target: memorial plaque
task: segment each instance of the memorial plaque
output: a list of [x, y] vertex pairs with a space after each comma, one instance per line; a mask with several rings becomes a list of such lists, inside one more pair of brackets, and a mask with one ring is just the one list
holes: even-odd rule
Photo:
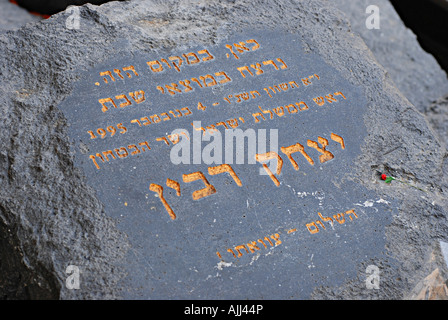
[[412, 296], [419, 283], [438, 269], [442, 278], [447, 272], [439, 242], [447, 242], [446, 156], [425, 119], [395, 86], [359, 36], [355, 35], [340, 11], [320, 0], [291, 2], [258, 0], [247, 4], [237, 1], [152, 1], [113, 2], [100, 6], [86, 5], [0, 35], [0, 63], [6, 77], [1, 78], [0, 183], [0, 275], [1, 297], [81, 299], [115, 298], [138, 299], [396, 299]]
[[356, 277], [357, 265], [382, 257], [384, 245], [384, 227], [391, 217], [390, 203], [353, 181], [352, 167], [360, 153], [366, 132], [362, 119], [366, 109], [366, 100], [361, 89], [351, 83], [319, 56], [306, 51], [297, 35], [279, 29], [274, 31], [261, 30], [230, 35], [226, 40], [211, 46], [202, 46], [130, 56], [121, 56], [84, 74], [71, 95], [59, 106], [68, 120], [77, 165], [82, 168], [100, 200], [105, 204], [107, 214], [118, 222], [118, 226], [127, 236], [132, 247], [123, 267], [129, 272], [123, 283], [126, 298], [244, 298], [266, 299], [309, 298], [315, 287], [341, 285], [347, 278]]

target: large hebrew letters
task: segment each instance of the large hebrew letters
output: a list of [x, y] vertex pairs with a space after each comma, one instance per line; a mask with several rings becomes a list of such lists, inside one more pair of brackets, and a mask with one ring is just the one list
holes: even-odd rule
[[253, 74], [249, 68], [250, 67], [245, 66], [241, 67], [238, 67], [237, 70], [240, 71], [240, 72], [244, 79], [246, 77], [245, 73], [242, 71], [244, 71], [248, 72], [252, 77], [253, 75]]
[[132, 78], [132, 74], [129, 72], [126, 71], [132, 71], [135, 76], [139, 76], [139, 75], [135, 70], [134, 66], [130, 65], [132, 66], [124, 67], [123, 69], [128, 77], [128, 78]]
[[[200, 80], [203, 81], [204, 85], [204, 87], [211, 87], [217, 85], [217, 81], [215, 79], [212, 75], [206, 75], [204, 76], [200, 76]], [[212, 80], [210, 81], [206, 81], [206, 79]]]
[[224, 164], [214, 167], [210, 167], [209, 166], [208, 171], [210, 175], [215, 175], [220, 174], [226, 172], [228, 172], [232, 178], [233, 178], [237, 185], [241, 187], [242, 185], [241, 181], [234, 171], [232, 167], [228, 164]]
[[126, 95], [122, 94], [123, 95], [119, 95], [115, 97], [118, 100], [124, 99], [125, 101], [119, 104], [120, 108], [123, 108], [127, 106], [131, 105], [131, 103], [129, 99], [128, 99]]
[[99, 102], [102, 106], [102, 112], [105, 112], [109, 110], [109, 109], [106, 104], [107, 102], [111, 103], [114, 108], [117, 108], [117, 106], [114, 101], [110, 98], [106, 98], [104, 99], [100, 99], [98, 100]]
[[195, 64], [200, 62], [200, 61], [198, 57], [194, 52], [189, 52], [191, 53], [183, 54], [183, 55], [187, 62], [187, 64]]
[[147, 62], [148, 66], [150, 67], [151, 71], [156, 72], [160, 72], [164, 70], [164, 69], [161, 63], [157, 60], [153, 61]]
[[287, 66], [283, 60], [279, 58], [275, 59], [283, 65], [279, 68], [281, 69], [285, 69], [289, 68]]
[[141, 103], [141, 102], [145, 101], [145, 92], [142, 90], [138, 90], [140, 91], [130, 92], [129, 94], [137, 104]]
[[343, 224], [345, 223], [344, 213], [338, 213], [334, 215], [333, 216], [333, 217], [338, 223]]
[[[126, 158], [129, 154], [126, 148], [122, 147], [121, 148], [117, 148], [114, 150], [120, 159], [121, 158]], [[123, 153], [120, 153], [121, 152]]]
[[[260, 154], [256, 154], [255, 157], [257, 162], [262, 162], [267, 161], [273, 159], [277, 159], [277, 164], [276, 175], [280, 175], [282, 169], [283, 161], [281, 157], [275, 152], [266, 152], [268, 153]], [[265, 163], [262, 163], [262, 165], [265, 170], [268, 174], [274, 183], [277, 187], [280, 186], [280, 182], [278, 180], [269, 168]]]
[[297, 153], [295, 152], [300, 152], [311, 165], [314, 165], [314, 162], [308, 154], [304, 151], [304, 146], [299, 143], [296, 144], [288, 147], [281, 147], [281, 151], [286, 154], [288, 158], [293, 166], [295, 170], [299, 170], [299, 167], [296, 161], [293, 159], [292, 154]]
[[180, 66], [182, 65], [183, 61], [181, 57], [177, 56], [171, 56], [173, 57], [169, 57], [169, 59], [172, 63], [175, 69], [179, 72], [180, 72]]
[[[107, 76], [105, 75], [109, 76], [112, 81], [115, 82], [115, 79], [110, 71], [106, 71], [104, 72], [100, 72], [100, 76]], [[108, 79], [109, 78], [105, 77], [103, 79], [106, 84], [108, 83]]]
[[[130, 65], [130, 66], [122, 68], [123, 69], [114, 68], [113, 71], [118, 77], [119, 79], [124, 80], [125, 78], [123, 75], [122, 70], [128, 78], [132, 78], [134, 76], [139, 76], [139, 75], [136, 71], [133, 65]], [[105, 84], [109, 83], [109, 79], [110, 80], [115, 83], [116, 79], [112, 74], [112, 72], [108, 70], [109, 71], [99, 72], [100, 76], [104, 76], [103, 80]], [[99, 82], [97, 82], [96, 85], [99, 86]], [[132, 70], [132, 73], [128, 72]]]
[[250, 39], [245, 42], [247, 43], [252, 43], [255, 45], [250, 49], [253, 51], [254, 51], [260, 48], [260, 46], [256, 40], [254, 39]]
[[250, 52], [258, 50], [260, 48], [260, 44], [254, 39], [250, 39], [245, 41], [241, 41], [231, 44], [233, 45], [227, 44], [226, 43], [225, 48], [229, 50], [230, 54], [228, 53], [226, 54], [227, 58], [231, 57], [232, 55], [235, 59], [239, 60], [241, 58], [236, 54], [241, 54]]
[[151, 184], [149, 188], [152, 191], [156, 193], [164, 206], [169, 215], [172, 220], [176, 220], [176, 216], [174, 212], [166, 200], [163, 196], [163, 187], [159, 185], [155, 184]]
[[180, 197], [181, 195], [180, 184], [176, 181], [168, 178], [166, 182], [166, 185], [171, 188], [175, 190], [177, 195], [178, 196]]
[[217, 72], [216, 71], [215, 76], [220, 77], [218, 76], [222, 76], [225, 78], [218, 81], [220, 82], [218, 83], [223, 84], [229, 82], [233, 81], [232, 80], [225, 72]]
[[[324, 138], [320, 137], [318, 137], [318, 142], [317, 142], [310, 140], [307, 141], [308, 146], [314, 148], [319, 152], [323, 154], [319, 156], [319, 159], [322, 164], [323, 163], [330, 160], [334, 158], [334, 155], [330, 152], [325, 149], [328, 145], [328, 140]], [[321, 148], [319, 147], [319, 143], [323, 147]]]
[[198, 171], [193, 173], [187, 174], [183, 174], [183, 180], [185, 183], [189, 183], [198, 180], [202, 180], [205, 186], [205, 188], [198, 190], [194, 191], [192, 195], [193, 199], [194, 200], [198, 200], [216, 193], [216, 190], [213, 185], [210, 184], [202, 172]]
[[[99, 171], [100, 169], [100, 168], [96, 160], [96, 157], [94, 155], [90, 155], [89, 157], [93, 162], [95, 166]], [[103, 159], [102, 156], [101, 158]], [[103, 161], [104, 163], [104, 160]]]
[[263, 64], [266, 65], [270, 65], [275, 66], [273, 67], [277, 70], [279, 69], [278, 67], [273, 60], [266, 60], [268, 61], [263, 61]]
[[341, 136], [337, 135], [338, 134], [331, 133], [331, 139], [336, 142], [338, 142], [341, 146], [342, 149], [345, 149], [345, 145], [344, 140]]
[[319, 229], [315, 222], [311, 222], [311, 223], [306, 224], [306, 226], [308, 230], [311, 234], [314, 234], [319, 232]]
[[264, 73], [264, 72], [261, 68], [261, 64], [259, 63], [254, 63], [256, 64], [251, 64], [251, 66], [254, 70], [255, 68], [256, 74], [257, 75], [259, 75]]
[[202, 56], [202, 61], [208, 61], [214, 59], [214, 57], [210, 54], [208, 50], [205, 49], [203, 50], [198, 51], [198, 54], [201, 55], [205, 54], [207, 56], [203, 57]]
[[351, 221], [353, 221], [352, 215], [354, 215], [356, 219], [357, 217], [358, 219], [358, 215], [353, 211], [355, 210], [352, 209], [347, 211], [346, 210], [345, 215], [348, 215]]

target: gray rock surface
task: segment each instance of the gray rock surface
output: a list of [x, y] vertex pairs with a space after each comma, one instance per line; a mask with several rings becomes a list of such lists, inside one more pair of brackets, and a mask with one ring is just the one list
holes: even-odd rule
[[[446, 102], [446, 95], [448, 91], [448, 79], [446, 73], [439, 65], [433, 56], [422, 49], [414, 33], [406, 27], [392, 5], [388, 0], [378, 0], [374, 2], [366, 0], [361, 1], [338, 0], [330, 2], [347, 16], [354, 32], [361, 36], [380, 64], [384, 66], [397, 87], [406, 97], [426, 118], [429, 123], [430, 127], [434, 131], [442, 146], [446, 148], [448, 140], [448, 106]], [[365, 23], [366, 17], [373, 13], [366, 13], [366, 8], [371, 5], [378, 6], [380, 15], [380, 29], [368, 29]], [[443, 168], [444, 183], [448, 183], [448, 161], [446, 152]]]
[[[391, 78], [399, 89], [419, 111], [424, 112], [430, 104], [448, 93], [448, 81], [446, 73], [439, 65], [433, 56], [422, 49], [415, 34], [405, 26], [389, 0], [377, 0], [373, 2], [368, 0], [355, 1], [347, 0], [337, 0], [330, 3], [346, 15], [354, 32], [360, 35], [381, 65], [385, 67]], [[367, 29], [366, 24], [366, 19], [372, 13], [366, 14], [366, 8], [370, 5], [378, 5], [380, 16], [380, 29]]]
[[426, 116], [431, 126], [434, 130], [436, 134], [446, 147], [448, 142], [448, 96], [445, 96], [438, 99], [429, 105], [424, 109], [424, 113]]
[[[225, 43], [230, 33], [261, 30], [287, 30], [299, 40], [306, 53], [320, 55], [324, 63], [336, 69], [347, 86], [360, 87], [366, 102], [363, 119], [350, 119], [352, 125], [363, 122], [368, 132], [360, 143], [361, 151], [345, 179], [395, 204], [391, 222], [378, 231], [378, 243], [386, 242], [382, 250], [386, 257], [356, 263], [339, 256], [338, 265], [354, 266], [357, 275], [345, 278], [342, 273], [341, 283], [325, 283], [314, 288], [306, 298], [327, 299], [400, 299], [407, 296], [419, 281], [436, 269], [446, 278], [446, 268], [441, 257], [439, 240], [447, 241], [448, 233], [446, 186], [443, 180], [444, 150], [423, 116], [396, 87], [389, 72], [375, 60], [372, 53], [360, 37], [354, 34], [344, 14], [324, 2], [315, 0], [291, 2], [281, 1], [135, 1], [121, 3], [113, 2], [101, 6], [85, 5], [80, 8], [81, 24], [78, 30], [69, 30], [64, 26], [69, 13], [62, 12], [46, 20], [0, 36], [0, 146], [0, 230], [0, 296], [4, 298], [40, 298], [83, 299], [127, 297], [121, 281], [129, 276], [127, 253], [140, 252], [132, 241], [132, 234], [121, 229], [117, 220], [109, 216], [105, 203], [89, 182], [90, 178], [76, 162], [80, 150], [69, 134], [69, 122], [59, 106], [75, 93], [75, 83], [92, 69], [111, 60], [145, 54], [152, 56], [161, 52]], [[232, 293], [215, 290], [217, 280], [220, 287], [235, 276], [244, 276], [253, 286], [234, 289], [234, 297], [257, 298], [261, 292], [279, 288], [258, 287], [276, 275], [252, 272], [251, 265], [231, 266], [223, 270], [194, 270], [205, 278], [190, 293], [179, 290], [179, 296], [171, 294], [177, 290], [157, 280], [157, 275], [142, 279], [140, 284], [153, 283], [157, 286], [151, 291], [138, 292], [134, 297], [154, 297], [221, 298]], [[365, 283], [367, 264], [374, 264], [381, 269], [380, 290], [367, 290]], [[70, 290], [65, 286], [68, 264], [78, 265], [82, 271], [80, 290]], [[276, 250], [276, 270], [283, 275], [282, 266], [289, 258], [286, 247], [283, 253]], [[386, 173], [414, 186], [394, 182], [386, 184], [378, 178], [378, 172]], [[433, 98], [417, 94], [411, 99], [419, 109]], [[429, 88], [438, 85], [438, 76], [429, 73], [422, 86]], [[161, 253], [160, 261], [148, 261], [139, 268], [149, 270], [157, 263], [172, 263]], [[291, 298], [300, 297], [300, 283], [296, 288], [287, 286], [286, 292]], [[179, 273], [189, 277], [186, 269], [179, 265]], [[212, 271], [220, 276], [207, 277]]]
[[[360, 1], [338, 0], [330, 2], [346, 14], [354, 31], [361, 36], [380, 64], [384, 66], [397, 87], [416, 108], [425, 115], [436, 135], [440, 140], [442, 144], [446, 146], [448, 139], [446, 135], [448, 122], [448, 109], [444, 103], [444, 98], [448, 93], [448, 79], [446, 73], [439, 65], [433, 56], [422, 49], [415, 34], [405, 26], [394, 8], [388, 0], [379, 0], [374, 2], [366, 0]], [[366, 13], [366, 8], [370, 5], [376, 5], [380, 10], [380, 29], [368, 29], [365, 23], [366, 17], [370, 15]]]
[[15, 30], [19, 28], [26, 23], [35, 22], [41, 19], [40, 17], [30, 14], [29, 12], [22, 8], [9, 2], [8, 0], [0, 0], [0, 32], [5, 32], [9, 30]]

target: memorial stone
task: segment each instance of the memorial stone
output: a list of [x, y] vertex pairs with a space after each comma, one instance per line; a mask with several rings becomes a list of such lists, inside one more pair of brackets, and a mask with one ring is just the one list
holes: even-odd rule
[[[422, 115], [397, 89], [359, 36], [353, 34], [342, 13], [321, 0], [293, 2], [271, 1], [240, 2], [236, 1], [134, 1], [80, 6], [80, 29], [67, 29], [65, 21], [72, 12], [63, 12], [41, 22], [0, 37], [2, 123], [1, 128], [0, 177], [2, 188], [0, 203], [2, 239], [2, 274], [25, 273], [23, 298], [38, 298], [44, 295], [64, 299], [120, 298], [127, 299], [399, 299], [407, 296], [431, 266], [426, 263], [430, 254], [440, 254], [439, 240], [447, 238], [445, 186], [442, 179], [443, 150]], [[66, 278], [78, 269], [79, 289], [73, 289]], [[15, 279], [0, 288], [6, 299]], [[380, 284], [370, 281], [380, 271]], [[442, 275], [447, 271], [445, 265], [437, 265]]]

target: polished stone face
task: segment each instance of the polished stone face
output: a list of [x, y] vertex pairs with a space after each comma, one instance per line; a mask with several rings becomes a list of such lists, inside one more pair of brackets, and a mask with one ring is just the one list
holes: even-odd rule
[[[223, 42], [207, 47], [184, 47], [168, 52], [160, 50], [149, 55], [117, 56], [115, 60], [96, 66], [80, 79], [71, 95], [58, 105], [68, 120], [77, 165], [86, 176], [90, 185], [105, 206], [106, 214], [115, 219], [119, 228], [127, 235], [132, 247], [123, 267], [129, 274], [123, 282], [126, 298], [252, 298], [271, 299], [308, 298], [316, 287], [342, 285], [347, 278], [356, 278], [357, 267], [381, 256], [385, 245], [385, 227], [390, 221], [392, 206], [389, 199], [383, 199], [357, 182], [352, 173], [353, 164], [368, 146], [363, 142], [367, 134], [363, 119], [367, 106], [362, 89], [353, 85], [321, 57], [305, 49], [299, 36], [280, 30], [267, 32], [262, 30], [229, 35]], [[244, 139], [229, 139], [231, 135], [245, 135]]]

